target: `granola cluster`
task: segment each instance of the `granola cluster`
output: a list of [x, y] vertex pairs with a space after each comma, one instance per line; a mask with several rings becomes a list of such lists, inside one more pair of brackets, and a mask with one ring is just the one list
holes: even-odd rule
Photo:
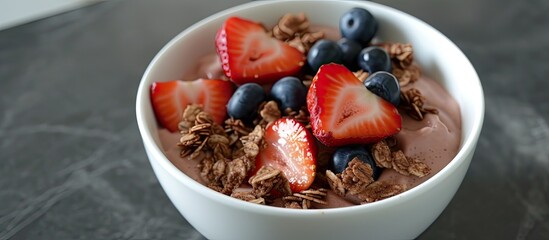
[[401, 103], [400, 108], [404, 110], [409, 116], [418, 121], [423, 120], [425, 114], [429, 113], [434, 114], [438, 114], [438, 110], [434, 108], [426, 107], [424, 105], [425, 98], [418, 89], [412, 88], [405, 91], [401, 91]]
[[205, 156], [205, 152], [211, 151], [217, 153], [217, 156], [223, 156], [227, 153], [226, 144], [228, 141], [227, 137], [223, 128], [214, 122], [209, 114], [203, 112], [201, 105], [191, 104], [183, 112], [182, 120], [178, 125], [181, 135], [181, 137], [178, 143], [182, 150], [180, 154], [181, 157], [185, 157], [189, 156], [193, 159], [203, 159]]
[[276, 190], [285, 196], [292, 194], [288, 180], [284, 176], [280, 170], [270, 167], [265, 167], [260, 168], [259, 170], [254, 176], [250, 177], [249, 182], [253, 189], [251, 193], [255, 196], [260, 197], [266, 196], [270, 194], [272, 190]]
[[[392, 150], [386, 140], [383, 140], [376, 143], [372, 146], [372, 154], [377, 166], [384, 168], [391, 168], [400, 174], [407, 176], [412, 175], [419, 177], [423, 177], [429, 174], [430, 170], [429, 166], [420, 160], [416, 158], [412, 158], [405, 155], [402, 150]], [[395, 147], [391, 144], [393, 149]]]
[[373, 168], [368, 164], [356, 158], [351, 161], [346, 169], [341, 174], [336, 174], [329, 170], [326, 171], [326, 176], [331, 189], [340, 196], [344, 197], [351, 194], [361, 200], [361, 204], [377, 201], [396, 195], [406, 190], [405, 186], [398, 184], [394, 184], [381, 181], [374, 181], [373, 176]]
[[[255, 158], [259, 152], [260, 147], [262, 143], [264, 130], [261, 126], [256, 126], [253, 131], [249, 131], [241, 124], [236, 121], [231, 122], [233, 125], [227, 125], [230, 130], [227, 130], [218, 124], [214, 122], [209, 114], [203, 111], [202, 106], [193, 104], [188, 106], [183, 113], [183, 118], [179, 125], [181, 136], [178, 145], [181, 150], [180, 156], [199, 161], [199, 167], [201, 171], [201, 176], [209, 181], [209, 187], [225, 194], [231, 194], [234, 190], [240, 186], [246, 177], [248, 172], [255, 167]], [[239, 136], [238, 140], [234, 140], [234, 135]]]
[[296, 14], [286, 13], [273, 28], [271, 32], [272, 36], [277, 39], [287, 42], [291, 46], [295, 48], [304, 53], [307, 53], [313, 44], [317, 41], [324, 38], [324, 33], [320, 31], [318, 32], [311, 32], [309, 28], [310, 27], [310, 23], [307, 17], [304, 13], [300, 13]]
[[275, 121], [281, 117], [282, 115], [277, 103], [276, 102], [271, 100], [271, 101], [264, 102], [260, 104], [258, 112], [258, 116], [253, 122], [254, 125], [259, 125], [263, 127], [264, 128], [269, 124]]
[[310, 189], [302, 191], [298, 193], [294, 193], [290, 196], [283, 197], [284, 205], [285, 208], [302, 209], [310, 209], [312, 206], [312, 202], [325, 205], [328, 203], [324, 200], [327, 195], [327, 189], [320, 188], [318, 189]]
[[389, 55], [392, 61], [392, 72], [399, 81], [400, 86], [403, 87], [418, 80], [421, 74], [420, 68], [416, 65], [413, 64], [413, 49], [411, 44], [407, 43], [382, 43], [377, 45], [384, 48]]

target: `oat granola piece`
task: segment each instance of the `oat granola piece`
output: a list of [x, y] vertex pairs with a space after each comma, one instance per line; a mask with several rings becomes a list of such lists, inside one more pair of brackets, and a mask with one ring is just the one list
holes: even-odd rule
[[260, 108], [259, 113], [259, 114], [263, 120], [267, 123], [267, 125], [275, 121], [281, 117], [281, 113], [279, 109], [278, 104], [274, 101], [270, 100], [272, 101], [269, 101]]
[[355, 76], [362, 82], [364, 82], [369, 75], [369, 73], [361, 69], [355, 72], [354, 73]]
[[310, 32], [309, 28], [310, 24], [307, 16], [303, 13], [293, 14], [289, 13], [285, 14], [273, 28], [271, 32], [272, 36], [277, 39], [287, 42], [288, 44], [303, 53], [306, 54], [314, 43], [321, 39], [323, 39], [325, 36], [324, 32]]
[[314, 77], [313, 75], [307, 75], [309, 74], [305, 75], [304, 74], [302, 81], [303, 83], [306, 87], [308, 89], [312, 83], [312, 81]]
[[244, 123], [239, 119], [230, 118], [225, 121], [225, 129], [226, 133], [230, 133], [233, 132], [241, 136], [248, 135], [252, 130], [244, 125]]
[[393, 157], [393, 168], [398, 172], [403, 175], [408, 175], [412, 174], [418, 177], [422, 177], [428, 175], [430, 172], [430, 168], [423, 162], [418, 159], [412, 158], [405, 156], [401, 150], [392, 153]]
[[[391, 168], [398, 172], [399, 174], [407, 176], [411, 174], [418, 177], [424, 177], [430, 173], [430, 167], [419, 159], [406, 156], [402, 150], [397, 150], [393, 151], [387, 142], [388, 140], [383, 140], [374, 144], [371, 149], [373, 158], [377, 166], [384, 168]], [[395, 147], [396, 142], [391, 144]], [[392, 139], [389, 141], [397, 141]]]
[[256, 174], [249, 179], [249, 184], [253, 187], [252, 194], [257, 197], [261, 197], [266, 196], [270, 194], [272, 190], [276, 190], [283, 195], [288, 195], [292, 194], [288, 180], [284, 177], [283, 173], [279, 170], [268, 166], [262, 166]]
[[253, 203], [261, 204], [265, 205], [266, 203], [265, 199], [261, 197], [257, 197], [250, 192], [246, 191], [234, 191], [230, 196], [241, 200]]
[[344, 197], [346, 193], [346, 190], [340, 177], [339, 177], [334, 173], [330, 170], [326, 170], [326, 177], [329, 185], [332, 190], [338, 195], [342, 197]]
[[184, 111], [182, 116], [182, 120], [178, 125], [180, 131], [185, 131], [185, 132], [193, 126], [194, 126], [195, 121], [198, 114], [203, 111], [202, 106], [203, 105], [197, 104], [192, 104], [188, 106], [187, 106]]
[[186, 147], [196, 145], [200, 146], [199, 145], [202, 143], [198, 140], [200, 140], [200, 136], [196, 134], [192, 133], [187, 133], [183, 135], [182, 136], [179, 141], [178, 145], [182, 147]]
[[291, 201], [289, 202], [285, 202], [284, 205], [285, 208], [296, 209], [303, 209], [301, 204], [299, 202], [295, 201]]
[[351, 194], [361, 200], [361, 204], [368, 203], [384, 199], [398, 194], [405, 191], [405, 186], [398, 184], [394, 184], [381, 181], [373, 181], [370, 165], [357, 160], [362, 164], [355, 162], [354, 166], [350, 166], [341, 174], [335, 174], [329, 170], [327, 170], [326, 174], [332, 190], [341, 197], [345, 197], [347, 194]]
[[251, 132], [246, 136], [241, 137], [242, 147], [243, 145], [242, 150], [245, 156], [251, 159], [255, 159], [255, 158], [259, 153], [260, 150], [263, 146], [263, 141], [265, 129], [258, 125], [257, 125], [252, 132]]
[[313, 32], [309, 33], [303, 33], [305, 34], [295, 36], [292, 40], [288, 40], [288, 44], [303, 53], [307, 53], [314, 44], [315, 43], [319, 40], [323, 39], [325, 36], [324, 32]]
[[212, 119], [211, 115], [205, 112], [198, 112], [195, 117], [195, 125], [201, 124], [205, 124], [207, 123], [211, 124], [213, 123], [213, 119]]
[[382, 43], [377, 45], [386, 50], [390, 57], [392, 62], [392, 72], [398, 80], [401, 87], [403, 87], [418, 80], [421, 74], [419, 67], [413, 64], [413, 48], [411, 44], [407, 43]]
[[366, 187], [362, 192], [357, 195], [360, 200], [361, 198], [361, 204], [375, 202], [389, 197], [394, 196], [405, 191], [407, 189], [402, 185], [398, 184], [394, 184], [383, 181], [376, 181]]
[[[241, 137], [244, 136], [248, 135], [252, 130], [244, 125], [244, 123], [239, 119], [230, 118], [225, 121], [225, 127], [224, 132], [228, 135], [229, 141], [229, 146], [234, 149], [240, 149], [242, 148], [242, 144], [240, 140]], [[233, 153], [235, 152], [237, 151], [233, 151]], [[238, 157], [234, 157], [232, 158], [236, 158]], [[235, 154], [232, 155], [235, 156]]]
[[411, 65], [405, 68], [401, 68], [396, 64], [392, 63], [392, 71], [393, 75], [397, 78], [401, 87], [403, 87], [409, 84], [409, 83], [413, 83], [417, 81], [421, 75], [421, 71], [419, 67], [415, 65]]
[[348, 167], [341, 173], [341, 179], [344, 187], [349, 193], [354, 195], [359, 193], [367, 186], [374, 181], [373, 176], [373, 171], [372, 167], [368, 164], [361, 161], [356, 157], [348, 163]]
[[238, 158], [227, 162], [227, 167], [225, 173], [225, 175], [222, 180], [223, 190], [222, 188], [221, 193], [229, 195], [237, 188], [241, 185], [246, 177], [247, 173], [247, 167], [246, 158]]
[[386, 141], [385, 140], [381, 140], [373, 145], [372, 148], [372, 155], [375, 161], [377, 166], [384, 168], [391, 168], [392, 166], [392, 159], [391, 150]]
[[273, 29], [272, 32], [273, 37], [283, 41], [291, 40], [295, 36], [308, 31], [310, 24], [308, 19], [305, 13], [302, 12], [297, 14], [288, 13], [284, 15]]
[[401, 91], [401, 101], [400, 108], [405, 111], [408, 115], [414, 119], [419, 121], [423, 120], [425, 114], [431, 113], [432, 114], [438, 114], [438, 110], [434, 108], [425, 107], [424, 104], [425, 98], [418, 89], [412, 88], [405, 91]]
[[398, 63], [399, 67], [403, 69], [411, 65], [413, 61], [413, 49], [411, 44], [409, 43], [383, 43], [378, 45], [383, 48], [388, 53], [390, 57], [394, 62]]
[[213, 171], [213, 166], [215, 162], [213, 158], [211, 157], [204, 157], [206, 158], [202, 159], [198, 165], [198, 167], [200, 170], [200, 175], [204, 178], [209, 180], [209, 182], [213, 182], [215, 181], [215, 177]]
[[430, 167], [422, 161], [416, 158], [414, 158], [410, 160], [412, 161], [412, 162], [408, 169], [408, 172], [413, 175], [419, 177], [423, 177], [429, 174], [431, 171]]
[[391, 153], [392, 157], [392, 168], [396, 171], [402, 175], [403, 175], [407, 176], [411, 174], [407, 171], [410, 166], [410, 162], [409, 160], [401, 150], [396, 151]]
[[287, 208], [306, 209], [310, 209], [313, 203], [321, 204], [326, 205], [327, 203], [325, 199], [327, 195], [327, 190], [322, 188], [317, 189], [309, 189], [302, 191], [298, 193], [294, 193], [290, 196], [283, 197], [284, 205]]

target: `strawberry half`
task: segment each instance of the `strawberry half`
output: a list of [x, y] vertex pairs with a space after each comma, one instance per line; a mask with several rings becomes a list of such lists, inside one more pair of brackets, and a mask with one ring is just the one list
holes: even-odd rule
[[378, 141], [395, 134], [399, 132], [401, 128], [401, 117], [395, 107], [390, 103], [379, 97], [368, 90], [361, 81], [356, 78], [352, 72], [342, 65], [334, 64], [322, 65], [313, 80], [307, 96], [307, 104], [310, 115], [310, 120], [313, 133], [319, 141], [328, 146], [339, 146], [349, 144], [366, 144]]
[[192, 81], [187, 81], [175, 80], [167, 82], [154, 82], [151, 86], [150, 91], [151, 101], [156, 118], [161, 125], [172, 132], [178, 131], [178, 123], [181, 121], [183, 112], [187, 106], [194, 103], [198, 104], [202, 104], [204, 111], [210, 114], [216, 123], [222, 124], [226, 118], [226, 105], [232, 95], [234, 90], [234, 86], [231, 82], [220, 80], [199, 79]]
[[308, 189], [313, 182], [315, 177], [316, 165], [316, 143], [311, 133], [300, 123], [292, 119], [280, 118], [266, 128], [264, 138], [265, 144], [265, 148], [261, 150], [256, 159], [256, 172], [263, 166], [269, 166], [280, 170], [289, 181], [292, 192], [298, 192]]
[[216, 49], [222, 63], [222, 67], [226, 76], [239, 85], [250, 82], [254, 82], [260, 84], [265, 84], [272, 83], [283, 77], [294, 75], [299, 71], [304, 64], [305, 58], [303, 54], [295, 48], [286, 43], [274, 38], [269, 35], [261, 24], [248, 20], [236, 17], [230, 17], [224, 23], [221, 29], [217, 32], [216, 39]]

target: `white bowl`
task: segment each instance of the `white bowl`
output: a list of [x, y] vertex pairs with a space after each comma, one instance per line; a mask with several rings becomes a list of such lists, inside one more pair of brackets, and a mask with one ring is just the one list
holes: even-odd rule
[[[149, 160], [161, 185], [174, 205], [193, 227], [209, 239], [412, 239], [422, 233], [440, 214], [452, 198], [460, 185], [471, 161], [481, 129], [484, 115], [484, 100], [482, 88], [477, 74], [468, 59], [449, 39], [427, 24], [407, 14], [383, 5], [362, 1], [259, 1], [238, 6], [215, 14], [193, 25], [175, 37], [154, 58], [144, 74], [138, 90], [136, 108], [138, 125]], [[196, 59], [214, 51], [214, 35], [227, 17], [236, 15], [272, 25], [285, 13], [305, 12], [313, 23], [337, 27], [340, 16], [351, 7], [362, 7], [371, 11], [380, 24], [379, 37], [383, 40], [412, 43], [416, 60], [422, 68], [425, 75], [440, 81], [461, 106], [462, 138], [460, 151], [450, 164], [424, 183], [399, 195], [374, 203], [352, 207], [317, 210], [301, 210], [278, 208], [254, 204], [232, 198], [211, 190], [188, 177], [175, 167], [165, 156], [160, 145], [157, 126], [149, 98], [149, 86], [154, 81], [177, 79], [184, 73], [195, 67]]]

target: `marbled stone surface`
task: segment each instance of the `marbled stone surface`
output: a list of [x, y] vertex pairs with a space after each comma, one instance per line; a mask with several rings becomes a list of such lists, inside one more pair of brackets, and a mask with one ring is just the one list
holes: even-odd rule
[[[157, 51], [175, 35], [193, 23], [217, 11], [245, 2], [241, 0], [219, 1], [127, 0], [105, 2], [1, 31], [0, 38], [0, 239], [203, 239], [174, 208], [159, 185], [146, 158], [135, 120], [134, 104], [138, 82], [146, 67]], [[549, 79], [549, 1], [474, 0], [454, 1], [421, 0], [409, 1], [383, 0], [378, 2], [403, 10], [425, 21], [444, 33], [464, 51], [478, 71], [486, 96], [486, 114], [484, 126], [476, 153], [463, 184], [450, 204], [437, 220], [419, 239], [549, 239]]]

